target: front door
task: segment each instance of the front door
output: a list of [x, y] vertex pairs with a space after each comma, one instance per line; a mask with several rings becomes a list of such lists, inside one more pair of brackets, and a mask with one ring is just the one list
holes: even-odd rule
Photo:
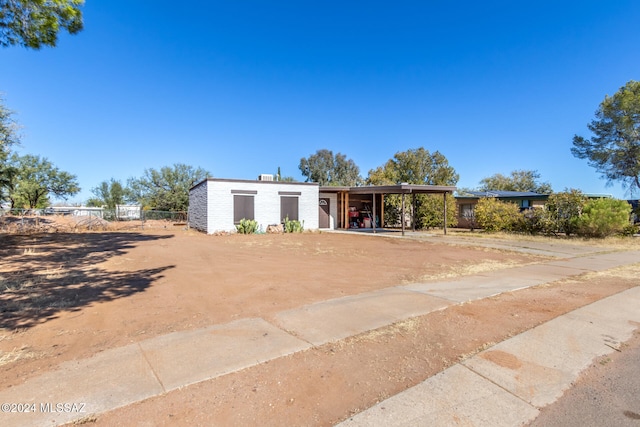
[[330, 198], [319, 198], [319, 228], [326, 228], [324, 229], [330, 228]]

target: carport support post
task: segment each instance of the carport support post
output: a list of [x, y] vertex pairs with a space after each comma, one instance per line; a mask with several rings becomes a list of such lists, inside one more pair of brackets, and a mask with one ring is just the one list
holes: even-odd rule
[[344, 228], [346, 229], [350, 228], [350, 220], [351, 222], [349, 215], [349, 194], [347, 191], [345, 194], [345, 201], [344, 208], [345, 216], [346, 222], [345, 220]]
[[402, 216], [401, 221], [402, 227], [401, 225], [402, 232], [402, 236], [406, 235], [405, 234], [405, 193], [402, 193], [402, 199], [401, 216]]
[[447, 233], [447, 193], [445, 192], [443, 193], [444, 203], [444, 235], [448, 234]]
[[416, 194], [414, 193], [412, 193], [412, 214], [411, 218], [412, 226], [412, 231], [415, 232], [416, 228], [416, 218], [415, 220], [416, 212]]
[[373, 233], [376, 233], [376, 195], [375, 193], [372, 195], [373, 199], [373, 206], [372, 219]]

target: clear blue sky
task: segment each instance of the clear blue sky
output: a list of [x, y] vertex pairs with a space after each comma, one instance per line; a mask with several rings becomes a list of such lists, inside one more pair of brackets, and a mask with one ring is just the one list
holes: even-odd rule
[[63, 169], [76, 175], [84, 191], [68, 201], [83, 201], [91, 196], [91, 188], [104, 180], [140, 177], [145, 169], [180, 163], [203, 167], [219, 178], [256, 179], [260, 173], [275, 173], [279, 165], [283, 175], [303, 180], [298, 168], [299, 160], [325, 148], [353, 159], [364, 176], [398, 152], [420, 147], [442, 152], [460, 175], [459, 187], [477, 187], [481, 178], [518, 169], [537, 170], [558, 192], [567, 187], [624, 198], [628, 195], [618, 184], [607, 188], [594, 169], [570, 153], [573, 134], [590, 135], [586, 127], [606, 94], [612, 95], [629, 80], [640, 80], [640, 2], [633, 0], [591, 1], [383, 1], [241, 1], [87, 0], [84, 10], [85, 30], [75, 36], [61, 35], [58, 47], [33, 51], [18, 47], [0, 49], [0, 91], [24, 128], [21, 153], [41, 154]]

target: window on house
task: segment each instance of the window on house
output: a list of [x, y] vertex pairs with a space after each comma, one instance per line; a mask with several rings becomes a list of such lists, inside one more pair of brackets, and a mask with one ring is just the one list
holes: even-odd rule
[[459, 208], [460, 210], [460, 218], [463, 218], [470, 219], [474, 218], [474, 204], [461, 204]]
[[282, 221], [284, 221], [286, 217], [290, 220], [299, 220], [299, 208], [298, 197], [281, 196], [281, 208], [280, 212], [281, 212], [280, 216]]
[[254, 208], [254, 196], [250, 195], [234, 195], [234, 224], [239, 224], [242, 219], [248, 219], [253, 220], [255, 219]]

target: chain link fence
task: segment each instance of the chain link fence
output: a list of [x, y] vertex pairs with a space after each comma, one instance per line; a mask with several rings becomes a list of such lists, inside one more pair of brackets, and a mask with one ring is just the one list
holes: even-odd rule
[[125, 206], [120, 206], [116, 209], [110, 209], [79, 207], [74, 207], [35, 209], [16, 209], [0, 208], [0, 231], [9, 232], [48, 232], [80, 230], [96, 230], [141, 228], [157, 223], [168, 225], [187, 225], [187, 213], [149, 210], [143, 210], [139, 207]]

